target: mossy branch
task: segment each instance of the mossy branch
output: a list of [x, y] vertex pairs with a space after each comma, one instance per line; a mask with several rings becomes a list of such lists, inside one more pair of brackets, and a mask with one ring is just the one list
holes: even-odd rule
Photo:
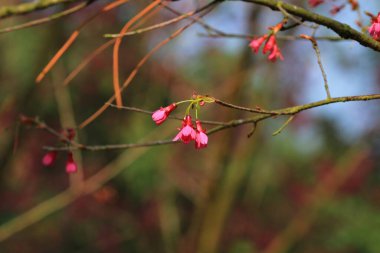
[[4, 6], [0, 7], [0, 19], [6, 18], [12, 16], [29, 14], [29, 13], [44, 9], [57, 5], [74, 2], [80, 2], [83, 0], [38, 0], [29, 3], [25, 3], [17, 5]]
[[323, 26], [328, 28], [332, 30], [340, 36], [345, 39], [349, 39], [354, 40], [366, 47], [368, 47], [376, 51], [380, 52], [380, 42], [373, 39], [369, 36], [354, 29], [348, 25], [335, 20], [325, 16], [318, 14], [303, 8], [296, 5], [285, 3], [281, 1], [273, 0], [226, 0], [229, 1], [241, 1], [250, 3], [254, 3], [259, 5], [266, 6], [270, 8], [275, 11], [280, 11], [279, 5], [280, 7], [285, 10], [289, 13], [302, 19], [302, 20], [312, 22]]

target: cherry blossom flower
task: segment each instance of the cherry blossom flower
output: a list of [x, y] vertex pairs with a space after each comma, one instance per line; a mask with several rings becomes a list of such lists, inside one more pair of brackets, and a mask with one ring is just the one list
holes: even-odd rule
[[195, 143], [195, 147], [196, 149], [200, 149], [202, 148], [207, 147], [208, 140], [208, 136], [206, 134], [204, 129], [203, 131], [201, 124], [199, 120], [196, 121], [196, 125], [197, 131], [196, 129]]
[[315, 7], [319, 5], [324, 3], [324, 0], [309, 0], [308, 2], [311, 7]]
[[178, 134], [174, 137], [173, 141], [176, 141], [180, 139], [185, 143], [187, 144], [188, 143], [192, 140], [194, 140], [196, 136], [196, 132], [193, 127], [192, 120], [190, 115], [186, 115], [182, 123], [182, 127], [178, 130], [180, 130]]
[[372, 23], [368, 30], [371, 36], [376, 40], [380, 41], [380, 11], [377, 16], [377, 17], [372, 20]]
[[345, 6], [345, 4], [344, 4], [337, 6], [338, 5], [334, 5], [330, 11], [330, 14], [334, 15], [341, 11]]
[[57, 151], [51, 151], [47, 153], [43, 156], [42, 160], [42, 164], [45, 166], [50, 166], [55, 162], [57, 155]]
[[357, 0], [348, 0], [348, 1], [351, 5], [352, 10], [357, 10], [359, 8], [359, 4]]
[[260, 37], [251, 41], [249, 45], [249, 47], [251, 47], [254, 53], [257, 53], [259, 49], [263, 43], [267, 38], [268, 36], [266, 35], [264, 35]]
[[263, 49], [263, 54], [266, 54], [267, 52], [271, 52], [276, 44], [277, 44], [276, 41], [276, 39], [274, 35], [272, 35], [266, 43]]
[[265, 44], [263, 48], [263, 55], [270, 51], [268, 58], [270, 60], [274, 62], [275, 62], [277, 58], [281, 59], [282, 60], [284, 59], [279, 48], [277, 44], [276, 38], [276, 34], [281, 30], [284, 24], [282, 21], [281, 23], [279, 23], [274, 26], [267, 28], [272, 31], [271, 32], [256, 39], [252, 40], [249, 46], [251, 47], [254, 53], [257, 53], [262, 44], [265, 42]]
[[154, 120], [157, 125], [158, 125], [162, 124], [167, 118], [172, 111], [177, 107], [175, 103], [172, 104], [166, 107], [162, 108], [162, 107], [154, 112], [152, 115], [153, 122]]
[[77, 172], [77, 165], [74, 160], [73, 157], [73, 156], [72, 152], [69, 152], [68, 155], [66, 163], [66, 172], [70, 174], [70, 173], [74, 173]]
[[280, 50], [277, 45], [276, 43], [273, 48], [271, 53], [269, 54], [268, 59], [274, 62], [275, 62], [277, 58], [282, 59], [280, 60], [284, 60], [284, 59]]

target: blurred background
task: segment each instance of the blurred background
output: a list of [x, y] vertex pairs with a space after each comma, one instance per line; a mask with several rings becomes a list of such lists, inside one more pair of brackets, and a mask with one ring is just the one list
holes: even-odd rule
[[[104, 104], [113, 93], [112, 78], [112, 48], [96, 56], [66, 87], [62, 81], [79, 63], [99, 46], [109, 40], [102, 36], [107, 33], [118, 33], [124, 24], [151, 1], [132, 1], [98, 17], [82, 29], [78, 39], [41, 83], [36, 86], [34, 79], [74, 30], [109, 1], [99, 0], [78, 13], [43, 25], [0, 35], [0, 204], [0, 252], [190, 252], [212, 253], [279, 252], [337, 253], [380, 252], [380, 133], [379, 102], [375, 101], [334, 104], [302, 112], [277, 136], [271, 136], [286, 120], [283, 116], [261, 122], [252, 138], [246, 138], [253, 126], [247, 125], [225, 130], [210, 136], [208, 148], [196, 151], [193, 146], [180, 144], [139, 149], [94, 151], [74, 151], [74, 157], [80, 168], [80, 173], [71, 177], [65, 173], [66, 152], [60, 152], [53, 166], [45, 168], [40, 161], [47, 152], [41, 147], [60, 145], [59, 140], [45, 131], [18, 124], [19, 115], [37, 116], [58, 131], [68, 127], [76, 127]], [[315, 54], [308, 41], [278, 41], [285, 59], [272, 64], [261, 54], [252, 54], [248, 39], [209, 38], [202, 27], [196, 24], [180, 36], [167, 44], [145, 64], [122, 96], [126, 105], [153, 111], [162, 106], [191, 97], [192, 93], [207, 94], [231, 103], [249, 107], [260, 106], [267, 109], [276, 109], [325, 99], [325, 93]], [[340, 42], [320, 41], [319, 45], [332, 96], [362, 95], [380, 93], [380, 82], [378, 53], [350, 41]], [[148, 115], [110, 107], [92, 123], [77, 132], [77, 141], [89, 145], [119, 144], [169, 139], [175, 136], [180, 122], [172, 119], [157, 127]], [[246, 3], [232, 1], [221, 4], [203, 19], [206, 23], [227, 33], [263, 35], [267, 28], [281, 21], [282, 16], [269, 9]], [[190, 21], [186, 20], [161, 29], [125, 38], [120, 51], [120, 79], [124, 80], [140, 59], [159, 42]], [[227, 121], [252, 115], [211, 104], [203, 107], [199, 117], [204, 120]], [[7, 27], [43, 17], [64, 10], [62, 5], [31, 14], [2, 20], [1, 27]], [[80, 188], [82, 175], [86, 180], [104, 170], [109, 171], [104, 184], [94, 184], [86, 188], [88, 194], [79, 197], [66, 189]], [[183, 0], [169, 4], [180, 12], [190, 11], [211, 1]], [[356, 27], [357, 13], [346, 6], [335, 18]], [[176, 16], [163, 8], [141, 27], [148, 26]], [[369, 11], [376, 15], [380, 9], [380, 3], [373, 1], [360, 1], [362, 11]], [[328, 2], [312, 10], [328, 16], [333, 3]], [[282, 33], [288, 35], [311, 33], [306, 28], [298, 27]], [[317, 36], [335, 35], [330, 31], [320, 27]], [[179, 107], [174, 114], [182, 118], [186, 107]], [[287, 1], [307, 7], [307, 1]], [[7, 0], [4, 5], [23, 2]], [[370, 24], [369, 18], [363, 15], [366, 26]]]

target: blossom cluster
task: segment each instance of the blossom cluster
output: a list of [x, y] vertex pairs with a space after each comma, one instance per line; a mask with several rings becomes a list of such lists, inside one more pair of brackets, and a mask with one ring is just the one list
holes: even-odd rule
[[309, 5], [312, 7], [317, 7], [319, 5], [324, 3], [324, 0], [308, 0]]
[[[347, 2], [339, 5], [335, 5], [335, 3], [330, 10], [330, 14], [334, 15], [338, 13], [348, 4], [350, 5], [352, 10], [356, 10], [359, 8], [359, 4], [357, 0], [347, 0]], [[326, 0], [308, 0], [308, 4], [312, 7], [316, 7], [326, 2], [324, 1]], [[359, 26], [361, 26], [360, 23]]]
[[[188, 102], [189, 104], [184, 118], [181, 126], [177, 135], [173, 139], [173, 141], [181, 141], [186, 144], [190, 143], [191, 141], [195, 141], [195, 149], [201, 149], [207, 147], [208, 141], [208, 137], [205, 128], [204, 130], [201, 124], [201, 121], [197, 119], [198, 115], [198, 109], [206, 103], [211, 103], [215, 101], [211, 98], [198, 95], [194, 95], [192, 99], [178, 102], [165, 107], [162, 107], [154, 112], [153, 111], [152, 117], [153, 121], [158, 125], [162, 124], [169, 116], [170, 113], [176, 109], [178, 104], [180, 104]], [[196, 111], [196, 115], [195, 126], [189, 111], [194, 107]]]
[[[77, 172], [78, 168], [78, 167], [75, 161], [74, 160], [72, 151], [68, 151], [67, 155], [66, 164], [65, 169], [66, 167], [66, 172], [69, 174]], [[58, 152], [54, 150], [48, 152], [43, 156], [42, 161], [41, 161], [44, 166], [51, 166], [55, 163], [57, 156]], [[62, 136], [61, 140], [62, 142], [66, 142], [67, 140], [71, 141], [74, 139], [75, 135], [75, 130], [71, 128], [64, 129], [66, 130], [61, 131]]]
[[371, 36], [376, 40], [380, 41], [380, 11], [377, 16], [372, 18], [372, 23], [368, 30]]
[[270, 27], [271, 32], [251, 41], [249, 45], [252, 49], [254, 53], [258, 53], [259, 49], [265, 41], [265, 44], [263, 48], [263, 54], [265, 54], [269, 51], [268, 59], [271, 61], [275, 62], [277, 58], [284, 60], [283, 56], [277, 44], [276, 37], [277, 32], [280, 31], [283, 26], [282, 22], [273, 27]]

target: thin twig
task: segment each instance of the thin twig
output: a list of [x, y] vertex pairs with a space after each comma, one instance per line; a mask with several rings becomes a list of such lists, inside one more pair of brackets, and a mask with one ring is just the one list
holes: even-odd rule
[[302, 34], [300, 37], [310, 41], [315, 52], [317, 57], [318, 64], [322, 74], [324, 82], [324, 87], [326, 92], [327, 98], [327, 99], [331, 99], [331, 95], [328, 84], [327, 76], [322, 63], [320, 51], [316, 40], [313, 37]]
[[128, 32], [115, 34], [105, 34], [104, 37], [107, 38], [117, 38], [139, 34], [157, 29], [162, 28], [171, 24], [175, 23], [192, 15], [196, 12], [194, 11], [192, 11], [175, 18], [147, 27], [143, 28]]
[[300, 20], [295, 17], [287, 12], [282, 6], [282, 1], [279, 1], [277, 4], [277, 6], [280, 11], [284, 16], [284, 17], [288, 18], [292, 20], [296, 23], [302, 26], [308, 27], [309, 28], [314, 29], [314, 27], [313, 25], [309, 25], [305, 23], [302, 19]]
[[[217, 38], [233, 38], [251, 40], [251, 39], [259, 37], [259, 36], [251, 34], [238, 34], [219, 32], [221, 33], [215, 34], [210, 34], [198, 33], [198, 36], [204, 37]], [[336, 42], [347, 41], [347, 39], [342, 38], [338, 36], [318, 36], [313, 38], [319, 41], [327, 41]], [[276, 35], [276, 39], [283, 40], [293, 41], [300, 40], [304, 40], [298, 36], [282, 35]]]
[[275, 111], [269, 111], [262, 109], [259, 107], [253, 108], [249, 108], [236, 105], [225, 102], [218, 99], [215, 99], [215, 103], [216, 103], [225, 107], [231, 108], [239, 110], [251, 112], [255, 113], [266, 114], [274, 115], [277, 114]]
[[[113, 104], [109, 104], [109, 106], [115, 108], [120, 109], [137, 112], [140, 113], [151, 115], [153, 114], [153, 111], [146, 110], [134, 107], [130, 107], [126, 106], [118, 107], [117, 105]], [[201, 120], [199, 121], [203, 124], [216, 125], [224, 125], [225, 123], [226, 122], [211, 121], [205, 120]], [[173, 119], [182, 121], [183, 119], [183, 117], [178, 117], [169, 115], [168, 118], [169, 119]]]
[[274, 136], [275, 136], [281, 133], [285, 128], [294, 118], [294, 116], [290, 116], [286, 122], [276, 131], [271, 135]]
[[26, 23], [0, 29], [0, 34], [10, 32], [27, 28], [43, 24], [49, 22], [53, 21], [53, 20], [61, 18], [72, 14], [75, 13], [88, 6], [88, 2], [83, 2], [71, 8], [55, 14], [39, 19], [31, 21]]

